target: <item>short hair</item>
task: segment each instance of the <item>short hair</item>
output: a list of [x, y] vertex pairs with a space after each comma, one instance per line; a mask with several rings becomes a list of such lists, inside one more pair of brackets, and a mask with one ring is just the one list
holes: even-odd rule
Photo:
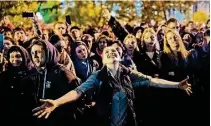
[[171, 23], [171, 22], [176, 23], [178, 23], [178, 20], [175, 18], [171, 18], [167, 21], [167, 25]]
[[25, 34], [25, 31], [23, 27], [17, 27], [13, 30], [13, 34], [14, 33], [18, 31], [24, 31]]
[[195, 23], [193, 21], [189, 21], [187, 24], [187, 26], [191, 23]]

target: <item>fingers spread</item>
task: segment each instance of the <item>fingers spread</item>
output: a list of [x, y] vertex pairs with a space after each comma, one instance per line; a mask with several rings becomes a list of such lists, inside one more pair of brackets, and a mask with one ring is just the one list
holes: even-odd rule
[[36, 108], [31, 111], [33, 112], [38, 111], [43, 109], [44, 108], [43, 104], [42, 106]]
[[49, 117], [50, 113], [48, 113], [45, 115], [45, 119], [47, 119]]
[[38, 117], [39, 118], [40, 118], [46, 115], [48, 113], [45, 111], [41, 113]]
[[39, 111], [34, 114], [33, 115], [33, 116], [37, 116], [41, 114], [41, 113], [45, 111], [43, 110], [41, 110]]

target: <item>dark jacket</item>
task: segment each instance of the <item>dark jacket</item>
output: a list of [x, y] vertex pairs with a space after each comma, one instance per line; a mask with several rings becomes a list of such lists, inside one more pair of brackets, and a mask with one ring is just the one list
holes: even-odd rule
[[[163, 114], [162, 118], [166, 118], [165, 120], [161, 120], [163, 121], [161, 122], [166, 124], [172, 121], [176, 121], [175, 125], [194, 124], [194, 122], [198, 116], [194, 116], [195, 110], [196, 112], [198, 108], [196, 105], [195, 93], [198, 92], [194, 89], [198, 89], [197, 82], [197, 78], [195, 77], [196, 67], [193, 67], [197, 64], [194, 55], [190, 55], [185, 59], [184, 60], [179, 52], [178, 55], [178, 60], [171, 59], [166, 53], [161, 54], [162, 69], [161, 67], [162, 73], [162, 78], [166, 79], [167, 80], [179, 82], [186, 78], [188, 75], [190, 79], [187, 81], [192, 85], [192, 89], [193, 93], [191, 96], [187, 97], [187, 94], [183, 91], [176, 89], [171, 89], [167, 90], [163, 89], [162, 93], [162, 97], [161, 101], [163, 101], [162, 104], [161, 110]], [[174, 119], [177, 118], [178, 113], [182, 115], [181, 116], [181, 120], [179, 121]], [[185, 109], [181, 104], [185, 106], [189, 106], [189, 109]], [[176, 108], [174, 109], [168, 110], [170, 105], [171, 106], [170, 108]], [[186, 113], [181, 114], [183, 111], [184, 113], [185, 110], [188, 113], [184, 114]], [[167, 116], [170, 114], [172, 116]], [[174, 75], [171, 74], [173, 73]], [[164, 121], [167, 120], [169, 121]]]
[[[56, 48], [48, 42], [46, 43], [40, 40], [33, 43], [34, 44], [40, 43], [43, 45], [44, 49], [46, 52], [46, 65], [44, 70], [39, 70], [39, 79], [37, 79], [37, 95], [38, 99], [44, 98], [47, 99], [57, 99], [76, 87], [77, 85], [74, 74], [63, 66], [58, 64], [59, 58], [57, 54], [58, 54]], [[75, 107], [74, 104], [67, 104], [56, 110], [51, 114], [47, 120], [41, 121], [39, 125], [46, 125], [59, 126], [57, 125], [63, 126], [68, 125], [74, 122], [73, 116]]]
[[[97, 111], [99, 115], [99, 121], [103, 121], [100, 123], [104, 124], [108, 124], [106, 126], [110, 125], [110, 119], [112, 104], [111, 105], [112, 101], [113, 94], [118, 91], [121, 90], [120, 88], [112, 78], [113, 78], [112, 76], [108, 74], [107, 69], [107, 67], [103, 67], [101, 71], [99, 73], [97, 77], [98, 79], [102, 81], [102, 83], [101, 87], [98, 92], [98, 95], [96, 101], [97, 104], [96, 105]], [[117, 80], [120, 84], [125, 92], [126, 92], [128, 103], [127, 121], [127, 125], [134, 126], [136, 125], [136, 118], [134, 108], [133, 101], [135, 97], [132, 85], [130, 79], [130, 77], [126, 74], [128, 74], [127, 71], [122, 68], [121, 67], [118, 71], [117, 75], [119, 79], [120, 80]]]
[[28, 52], [23, 48], [19, 46], [14, 46], [9, 49], [8, 54], [8, 59], [10, 53], [15, 50], [16, 52], [17, 50], [21, 53], [23, 61], [21, 66], [17, 67], [13, 67], [9, 62], [8, 65], [7, 70], [3, 72], [0, 76], [0, 83], [1, 89], [0, 94], [2, 102], [1, 107], [2, 109], [1, 114], [3, 115], [1, 118], [1, 122], [3, 125], [5, 120], [7, 125], [17, 124], [15, 125], [31, 125], [31, 126], [35, 124], [35, 119], [32, 115], [32, 109], [37, 106], [36, 105], [36, 100], [37, 102], [36, 95], [36, 86], [34, 73], [35, 75], [36, 71], [37, 70], [31, 69], [30, 58]]
[[158, 51], [154, 51], [154, 55], [152, 59], [150, 59], [150, 57], [145, 53], [147, 52], [142, 51], [140, 54], [141, 57], [138, 58], [141, 60], [141, 64], [136, 64], [140, 66], [139, 68], [139, 72], [141, 72], [146, 75], [148, 75], [154, 77], [159, 77], [160, 72], [161, 68], [160, 53]]

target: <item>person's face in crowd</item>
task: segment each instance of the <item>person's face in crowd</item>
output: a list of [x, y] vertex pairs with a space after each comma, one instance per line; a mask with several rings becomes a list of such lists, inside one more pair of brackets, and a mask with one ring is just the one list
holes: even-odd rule
[[194, 24], [193, 23], [189, 23], [188, 26], [191, 31], [194, 27]]
[[33, 62], [36, 67], [41, 67], [45, 64], [46, 58], [46, 56], [45, 51], [41, 45], [33, 45], [31, 49], [31, 53], [32, 59]]
[[83, 40], [87, 45], [89, 50], [91, 50], [92, 46], [92, 38], [91, 37], [87, 37]]
[[5, 37], [13, 38], [12, 37], [12, 32], [9, 31], [4, 33]]
[[136, 38], [139, 39], [141, 38], [142, 32], [141, 30], [138, 30], [136, 34]]
[[164, 30], [161, 30], [158, 35], [157, 38], [158, 36], [158, 41], [161, 42], [163, 42], [164, 38]]
[[4, 40], [4, 51], [7, 52], [13, 45], [13, 43], [9, 40]]
[[173, 33], [172, 32], [168, 32], [166, 36], [167, 42], [170, 47], [172, 51], [177, 51], [179, 47], [179, 44], [177, 40], [177, 36]]
[[21, 41], [24, 42], [25, 40], [25, 36], [26, 38], [25, 32], [21, 30], [22, 31], [16, 31], [14, 35], [14, 39], [17, 41]]
[[76, 29], [72, 29], [71, 32], [72, 37], [75, 39], [76, 39], [80, 38], [81, 34], [80, 35], [80, 30]]
[[64, 36], [66, 37], [63, 37], [64, 43], [65, 44], [64, 47], [66, 50], [70, 45], [70, 43], [68, 37]]
[[60, 35], [65, 34], [66, 30], [66, 25], [64, 24], [56, 24], [54, 30], [57, 35]]
[[116, 43], [115, 42], [112, 46], [116, 49], [120, 56], [121, 58], [123, 54], [123, 49]]
[[21, 53], [17, 51], [14, 51], [9, 54], [10, 58], [9, 56], [9, 61], [12, 65], [14, 67], [19, 67], [22, 63], [23, 59]]
[[153, 50], [154, 49], [156, 36], [152, 33], [150, 32], [146, 32], [148, 33], [145, 33], [143, 37], [145, 45], [146, 45], [147, 51]]
[[103, 57], [102, 61], [103, 59], [103, 64], [114, 64], [116, 62], [120, 62], [121, 60], [121, 58], [117, 50], [112, 46], [108, 47], [106, 47], [103, 51], [103, 55], [102, 59]]
[[187, 46], [189, 46], [189, 44], [190, 44], [192, 40], [191, 41], [191, 36], [189, 34], [185, 34], [182, 39], [183, 39], [184, 44]]
[[6, 16], [4, 16], [3, 21], [5, 25], [6, 23], [6, 25], [10, 23], [8, 22], [10, 22], [8, 17]]
[[44, 30], [42, 35], [44, 40], [48, 41], [49, 39], [49, 34], [47, 33], [50, 33], [46, 30]]
[[177, 23], [175, 22], [170, 22], [167, 27], [170, 29], [174, 29], [177, 30], [178, 28]]
[[106, 39], [103, 38], [99, 40], [99, 50], [103, 51], [104, 48], [107, 47], [107, 43]]
[[126, 40], [125, 43], [124, 43], [127, 51], [132, 51], [136, 49], [137, 47], [137, 42], [133, 40], [135, 39], [130, 39], [130, 38]]
[[75, 52], [76, 50], [76, 55], [78, 58], [78, 59], [82, 60], [86, 60], [88, 56], [88, 52], [87, 48], [83, 45], [80, 45], [77, 47], [76, 48]]
[[26, 30], [26, 36], [28, 37], [29, 36], [33, 36], [33, 31], [31, 30]]

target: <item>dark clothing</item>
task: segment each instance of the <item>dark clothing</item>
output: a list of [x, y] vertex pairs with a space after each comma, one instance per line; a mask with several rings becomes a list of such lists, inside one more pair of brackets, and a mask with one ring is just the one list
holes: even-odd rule
[[115, 18], [111, 16], [111, 17], [108, 23], [109, 25], [112, 29], [112, 30], [116, 37], [118, 37], [118, 38], [122, 43], [124, 41], [125, 37], [129, 34], [127, 30], [123, 27], [121, 25]]
[[[47, 99], [56, 99], [62, 96], [77, 86], [77, 82], [73, 73], [65, 68], [64, 66], [58, 64], [59, 58], [58, 52], [54, 46], [48, 42], [38, 41], [37, 41], [32, 44], [42, 44], [46, 53], [46, 64], [44, 69], [40, 69], [38, 75], [39, 76], [36, 83], [37, 83], [37, 98], [40, 99], [42, 98]], [[41, 119], [39, 120], [37, 125], [40, 126], [64, 126], [74, 124], [74, 115], [75, 105], [76, 104], [72, 103], [71, 104], [67, 104], [57, 109], [51, 114], [47, 120], [43, 120]]]
[[22, 63], [21, 65], [17, 67], [13, 67], [9, 61], [8, 65], [7, 70], [0, 74], [0, 84], [1, 88], [0, 95], [2, 102], [1, 106], [0, 106], [2, 109], [1, 114], [3, 115], [1, 118], [1, 122], [2, 124], [13, 125], [13, 124], [20, 125], [28, 125], [33, 126], [35, 123], [35, 119], [32, 115], [32, 109], [37, 106], [36, 105], [36, 100], [37, 102], [36, 95], [36, 86], [35, 79], [37, 77], [33, 75], [37, 72], [36, 71], [35, 69], [31, 69], [30, 62], [30, 58], [28, 52], [23, 48], [19, 46], [14, 46], [9, 49], [8, 54], [8, 62], [9, 60], [9, 54], [14, 51], [18, 51], [21, 53], [22, 59]]
[[[197, 119], [196, 111], [197, 109], [195, 96], [194, 96], [196, 92], [195, 90], [197, 87], [198, 89], [196, 81], [195, 74], [196, 67], [194, 67], [196, 63], [194, 59], [195, 59], [194, 55], [190, 55], [186, 58], [188, 59], [183, 59], [180, 53], [178, 53], [178, 60], [173, 59], [169, 57], [166, 53], [163, 53], [161, 57], [162, 67], [162, 78], [166, 79], [167, 80], [179, 82], [183, 80], [188, 76], [190, 78], [188, 82], [193, 85], [192, 86], [192, 91], [195, 93], [190, 96], [189, 96], [183, 91], [175, 89], [171, 89], [167, 90], [163, 89], [161, 93], [162, 97], [161, 101], [162, 103], [162, 107], [160, 108], [163, 115], [161, 117], [161, 124], [167, 125], [172, 122], [175, 122], [174, 125], [192, 125]], [[178, 116], [176, 115], [180, 115], [180, 120], [178, 120]], [[188, 106], [188, 110], [186, 107], [184, 106]], [[163, 121], [162, 118], [166, 118]], [[186, 111], [186, 113], [183, 112]]]
[[[148, 126], [155, 126], [159, 124], [159, 119], [161, 112], [159, 111], [160, 107], [160, 103], [159, 98], [160, 100], [160, 95], [159, 95], [162, 90], [163, 89], [152, 87], [147, 87], [149, 88], [144, 87], [140, 87], [135, 89], [135, 93], [136, 97], [135, 102], [136, 107], [137, 119], [139, 121], [140, 125]], [[158, 77], [160, 76], [161, 68], [160, 53], [156, 51], [154, 51], [154, 54], [152, 59], [146, 54], [147, 53], [143, 51], [140, 53], [140, 57], [136, 58], [136, 62], [137, 61], [141, 64], [136, 64], [140, 67], [138, 67], [139, 72], [144, 73], [142, 74], [148, 75], [152, 77]]]

